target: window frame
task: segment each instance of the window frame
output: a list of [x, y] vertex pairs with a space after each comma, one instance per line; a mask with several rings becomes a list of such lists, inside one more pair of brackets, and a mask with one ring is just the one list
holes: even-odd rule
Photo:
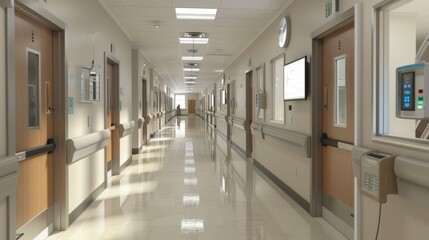
[[385, 14], [386, 10], [396, 4], [404, 0], [384, 0], [373, 7], [372, 30], [372, 74], [373, 78], [372, 85], [372, 109], [373, 113], [372, 140], [375, 142], [413, 149], [421, 150], [429, 152], [429, 140], [388, 135], [389, 129], [389, 118], [388, 113], [390, 105], [386, 106], [384, 104], [385, 102], [389, 102], [389, 94], [385, 94], [389, 87], [388, 77], [389, 75], [389, 61], [386, 59], [389, 46], [388, 35], [388, 15]]
[[[282, 65], [284, 69], [285, 62], [285, 53], [283, 53], [270, 60], [271, 66], [271, 76], [272, 96], [272, 102], [271, 104], [272, 110], [270, 122], [272, 123], [284, 125], [285, 123], [285, 116], [283, 94], [283, 86], [281, 87], [282, 91], [282, 93], [279, 99], [281, 98], [281, 100], [283, 108], [282, 107], [283, 116], [282, 120], [279, 120], [275, 119], [276, 113], [276, 107], [275, 102], [276, 104], [275, 84], [275, 66], [277, 61], [281, 59], [283, 59]], [[284, 84], [284, 72], [281, 76], [282, 80], [282, 84]], [[282, 69], [283, 72], [285, 70], [283, 69]]]

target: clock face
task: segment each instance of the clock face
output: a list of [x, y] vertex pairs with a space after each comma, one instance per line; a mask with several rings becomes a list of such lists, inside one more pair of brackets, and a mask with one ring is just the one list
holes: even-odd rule
[[279, 46], [283, 48], [287, 47], [288, 43], [289, 43], [290, 33], [290, 21], [288, 17], [282, 17], [280, 21], [278, 36], [279, 36]]

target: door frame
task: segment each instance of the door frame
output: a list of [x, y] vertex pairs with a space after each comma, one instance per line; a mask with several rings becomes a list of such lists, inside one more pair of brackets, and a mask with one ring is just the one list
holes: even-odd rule
[[[120, 175], [120, 138], [119, 134], [120, 116], [120, 110], [121, 106], [120, 99], [120, 82], [119, 77], [120, 63], [118, 59], [113, 55], [107, 52], [104, 52], [104, 88], [105, 92], [104, 97], [104, 119], [105, 129], [109, 128], [106, 123], [107, 115], [110, 110], [110, 104], [113, 104], [114, 108], [114, 112], [112, 114], [112, 123], [116, 125], [111, 136], [112, 140], [112, 175]], [[107, 82], [107, 70], [108, 62], [113, 63], [113, 76], [112, 83], [113, 103], [110, 103], [110, 100], [107, 96], [109, 90]], [[108, 184], [107, 157], [105, 157], [105, 162], [104, 166], [105, 170], [105, 184]], [[105, 151], [107, 154], [107, 149]]]
[[251, 132], [250, 124], [254, 121], [254, 112], [255, 114], [254, 107], [253, 99], [254, 91], [254, 84], [253, 69], [250, 69], [245, 72], [245, 81], [246, 87], [245, 91], [246, 113], [246, 124], [245, 128], [246, 136], [246, 157], [251, 158], [253, 157], [254, 147], [254, 145], [253, 140], [254, 140], [253, 136]]
[[[66, 24], [43, 7], [42, 3], [26, 0], [17, 0], [3, 6], [6, 10], [6, 46], [7, 107], [7, 129], [8, 155], [16, 155], [16, 135], [15, 112], [16, 102], [14, 94], [16, 86], [15, 81], [15, 9], [26, 15], [50, 29], [53, 33], [53, 79], [56, 79], [53, 90], [54, 109], [53, 126], [55, 130], [53, 135], [56, 146], [54, 153], [54, 179], [53, 230], [63, 230], [67, 229], [69, 225], [68, 202], [68, 182], [65, 141], [68, 137], [68, 114], [67, 109], [68, 86], [67, 81], [68, 71], [67, 50], [65, 46]], [[15, 226], [16, 216], [15, 209], [10, 209], [9, 220], [8, 218], [11, 238], [15, 239], [16, 225]], [[44, 221], [37, 217], [32, 221]], [[11, 205], [15, 205], [14, 201]]]
[[148, 107], [148, 102], [147, 95], [148, 97], [147, 90], [147, 80], [144, 76], [142, 79], [142, 94], [141, 98], [142, 104], [142, 116], [145, 120], [143, 124], [143, 129], [142, 133], [143, 137], [142, 136], [143, 141], [143, 145], [147, 145], [148, 143], [148, 123], [149, 125], [148, 116], [148, 111], [149, 105]]
[[[322, 199], [323, 195], [322, 186], [322, 145], [320, 141], [322, 134], [322, 119], [323, 115], [322, 100], [323, 95], [322, 72], [323, 57], [322, 50], [322, 44], [323, 38], [351, 22], [354, 22], [354, 52], [355, 56], [354, 63], [354, 89], [354, 119], [355, 123], [354, 130], [354, 142], [355, 146], [361, 146], [361, 101], [361, 70], [362, 56], [361, 52], [362, 48], [362, 17], [360, 4], [355, 4], [353, 7], [340, 14], [311, 34], [312, 40], [312, 55], [313, 60], [311, 66], [311, 87], [312, 99], [311, 103], [312, 125], [312, 154], [311, 169], [310, 212], [311, 216], [316, 217], [322, 216]], [[355, 216], [354, 221], [354, 239], [360, 239], [361, 225], [361, 202], [360, 191], [358, 191], [357, 182], [355, 177], [354, 212]]]

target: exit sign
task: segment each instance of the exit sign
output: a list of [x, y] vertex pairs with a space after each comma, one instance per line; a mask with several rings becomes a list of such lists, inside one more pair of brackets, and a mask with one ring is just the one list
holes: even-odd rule
[[331, 16], [335, 13], [339, 11], [339, 0], [325, 0], [325, 18], [327, 18]]

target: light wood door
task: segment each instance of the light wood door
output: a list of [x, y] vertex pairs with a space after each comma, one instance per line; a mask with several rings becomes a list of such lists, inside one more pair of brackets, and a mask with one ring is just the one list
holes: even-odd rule
[[195, 107], [196, 101], [194, 100], [188, 100], [188, 113], [191, 114], [195, 114]]
[[354, 188], [354, 179], [352, 167], [351, 147], [354, 143], [354, 44], [354, 29], [353, 24], [350, 24], [329, 35], [323, 39], [323, 109], [323, 133], [322, 142], [324, 145], [322, 149], [323, 189], [323, 206], [329, 210], [351, 226], [353, 226]]
[[113, 65], [111, 62], [107, 62], [107, 71], [106, 69], [107, 77], [107, 81], [106, 83], [108, 87], [107, 88], [107, 96], [109, 105], [106, 120], [106, 126], [110, 127], [112, 133], [107, 146], [106, 151], [107, 171], [109, 171], [112, 169], [113, 149], [113, 134], [116, 128], [113, 122], [114, 101], [113, 96]]
[[[53, 88], [53, 71], [52, 67], [53, 43], [53, 35], [52, 31], [17, 11], [16, 10], [15, 25], [15, 54], [16, 76], [16, 148], [17, 152], [29, 152], [33, 149], [42, 147], [48, 143], [48, 139], [53, 139]], [[47, 153], [40, 153], [19, 162], [19, 174], [17, 188], [16, 212], [17, 216], [16, 224], [18, 228], [28, 222], [53, 204], [53, 154]]]
[[145, 120], [143, 127], [143, 142], [145, 145], [148, 144], [148, 123], [149, 125], [148, 116], [148, 102], [147, 85], [147, 81], [143, 79], [142, 82], [142, 104], [143, 106], [142, 113]]

